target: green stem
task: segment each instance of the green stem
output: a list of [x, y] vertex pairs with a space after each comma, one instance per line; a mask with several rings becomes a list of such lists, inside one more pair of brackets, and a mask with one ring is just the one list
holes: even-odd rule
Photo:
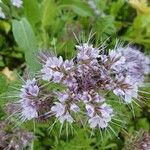
[[[33, 132], [35, 136], [35, 120], [33, 120]], [[34, 150], [34, 138], [31, 145], [31, 150]]]

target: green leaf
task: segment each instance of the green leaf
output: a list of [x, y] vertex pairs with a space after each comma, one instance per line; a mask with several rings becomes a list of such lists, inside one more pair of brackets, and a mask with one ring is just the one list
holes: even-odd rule
[[25, 0], [24, 2], [24, 6], [25, 14], [29, 21], [33, 26], [40, 21], [41, 16], [40, 11], [40, 10], [37, 0]]
[[0, 74], [0, 93], [2, 93], [6, 91], [8, 85], [8, 81], [6, 76], [1, 73]]
[[22, 48], [25, 54], [25, 58], [27, 62], [27, 64], [32, 75], [33, 74], [39, 69], [39, 63], [37, 62], [36, 55], [35, 55], [37, 51], [37, 43], [36, 38], [33, 32], [32, 28], [27, 19], [23, 18], [19, 21], [17, 20], [13, 20], [12, 23], [12, 28], [14, 37], [16, 41], [19, 46], [20, 47]]
[[70, 8], [77, 14], [84, 17], [90, 16], [94, 15], [92, 13], [92, 11], [88, 4], [84, 2], [77, 0], [66, 0], [62, 1], [62, 2], [60, 6], [63, 7], [69, 7]]
[[146, 130], [149, 130], [149, 123], [147, 119], [148, 118], [142, 118], [138, 120], [138, 124], [139, 128], [142, 128]]
[[113, 16], [109, 15], [105, 16], [104, 18], [100, 18], [99, 21], [98, 20], [95, 24], [96, 29], [95, 29], [97, 32], [97, 38], [101, 37], [101, 39], [105, 39], [107, 38], [116, 32], [115, 20]]
[[57, 8], [55, 4], [52, 0], [44, 0], [42, 7], [42, 26], [44, 27], [48, 25], [52, 25], [50, 24], [54, 21], [55, 15], [56, 17]]
[[125, 1], [123, 0], [119, 0], [115, 2], [113, 2], [111, 7], [110, 12], [113, 16], [117, 16], [117, 14], [123, 5], [124, 5]]

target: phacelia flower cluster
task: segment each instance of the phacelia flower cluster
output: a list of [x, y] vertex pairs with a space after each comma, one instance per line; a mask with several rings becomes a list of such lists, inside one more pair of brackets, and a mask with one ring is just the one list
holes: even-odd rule
[[[110, 92], [118, 97], [124, 104], [128, 104], [135, 100], [138, 96], [138, 89], [144, 82], [144, 75], [150, 73], [149, 63], [150, 65], [149, 59], [143, 53], [138, 50], [134, 48], [129, 46], [123, 47], [119, 46], [112, 50], [106, 53], [98, 48], [94, 48], [93, 46], [88, 43], [84, 43], [76, 46], [77, 53], [75, 58], [69, 60], [65, 60], [60, 56], [58, 57], [54, 55], [44, 53], [40, 54], [42, 62], [41, 76], [38, 80], [34, 79], [33, 80], [29, 80], [22, 86], [20, 94], [20, 108], [21, 116], [22, 120], [30, 120], [34, 118], [37, 119], [42, 115], [43, 116], [54, 117], [62, 123], [67, 122], [71, 124], [76, 122], [78, 117], [76, 116], [81, 116], [86, 120], [90, 128], [96, 128], [103, 129], [107, 128], [115, 116], [116, 111], [113, 107], [109, 102], [110, 100], [106, 94]], [[56, 90], [55, 88], [51, 91], [48, 90], [47, 87], [43, 86], [45, 82], [50, 85], [54, 84], [60, 85], [65, 88], [61, 90]]]

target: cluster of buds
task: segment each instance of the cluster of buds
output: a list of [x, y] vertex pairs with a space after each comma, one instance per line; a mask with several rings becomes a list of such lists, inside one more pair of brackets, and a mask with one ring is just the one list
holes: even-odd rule
[[147, 131], [141, 130], [137, 132], [135, 133], [137, 134], [135, 134], [126, 140], [125, 145], [123, 150], [149, 150], [150, 148], [150, 135]]
[[[124, 105], [131, 103], [138, 97], [138, 89], [144, 82], [144, 75], [149, 73], [149, 59], [141, 52], [129, 46], [123, 47], [117, 46], [112, 50], [107, 53], [100, 49], [94, 47], [88, 43], [84, 43], [76, 46], [77, 54], [75, 58], [69, 60], [65, 60], [60, 56], [58, 57], [54, 55], [45, 53], [44, 52], [39, 55], [43, 65], [41, 70], [40, 77], [31, 80], [27, 80], [20, 90], [19, 103], [18, 108], [21, 115], [20, 116], [23, 121], [40, 118], [41, 116], [45, 118], [54, 117], [62, 124], [65, 122], [72, 123], [77, 121], [77, 114], [82, 115], [86, 118], [82, 120], [88, 120], [89, 128], [96, 128], [103, 129], [107, 128], [112, 120], [115, 116], [116, 112], [113, 108], [109, 103], [109, 100], [107, 96], [108, 91], [117, 96], [119, 100], [121, 100]], [[63, 89], [59, 90], [54, 89], [50, 90], [44, 85], [53, 85], [55, 84], [60, 85], [64, 87]]]
[[33, 139], [33, 134], [31, 132], [27, 132], [21, 129], [18, 129], [18, 128], [13, 131], [6, 131], [8, 130], [7, 128], [9, 124], [9, 122], [3, 121], [1, 121], [0, 124], [0, 149], [7, 150], [18, 150], [26, 148], [30, 146]]

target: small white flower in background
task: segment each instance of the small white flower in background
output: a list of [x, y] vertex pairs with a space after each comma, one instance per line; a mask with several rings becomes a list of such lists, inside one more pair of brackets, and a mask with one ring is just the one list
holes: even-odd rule
[[18, 7], [18, 8], [22, 6], [23, 2], [22, 0], [11, 0], [13, 6]]
[[3, 11], [2, 10], [1, 6], [0, 9], [0, 18], [5, 19], [6, 17]]
[[88, 0], [88, 4], [92, 7], [90, 8], [96, 9], [96, 5], [94, 1], [92, 0]]
[[95, 0], [88, 0], [88, 3], [90, 7], [94, 10], [96, 15], [100, 15], [101, 11], [100, 13], [100, 9], [99, 11], [98, 9], [95, 2], [93, 1]]

